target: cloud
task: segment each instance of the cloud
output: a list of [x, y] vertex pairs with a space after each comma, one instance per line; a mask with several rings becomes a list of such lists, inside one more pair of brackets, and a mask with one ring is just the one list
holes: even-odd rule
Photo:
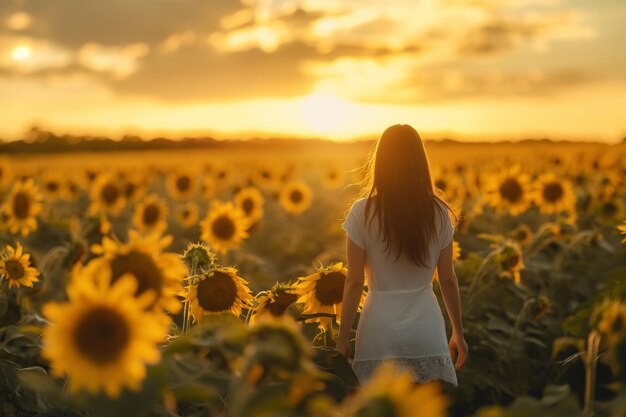
[[[542, 64], [553, 41], [590, 39], [594, 34], [581, 13], [566, 9], [561, 0], [399, 0], [387, 2], [344, 0], [289, 1], [215, 0], [61, 0], [49, 1], [0, 2], [0, 22], [10, 22], [0, 28], [0, 42], [10, 52], [0, 64], [5, 73], [27, 73], [34, 77], [76, 71], [105, 83], [120, 96], [139, 95], [165, 101], [214, 102], [263, 97], [294, 97], [319, 91], [329, 91], [348, 99], [394, 103], [408, 103], [420, 100], [439, 100], [483, 94], [540, 94], [588, 81], [592, 76], [588, 69]], [[18, 34], [39, 43], [48, 54], [45, 60], [16, 59], [12, 55]], [[507, 64], [506, 58], [521, 53], [532, 63], [532, 71], [524, 72]], [[17, 57], [28, 53], [18, 50]]]

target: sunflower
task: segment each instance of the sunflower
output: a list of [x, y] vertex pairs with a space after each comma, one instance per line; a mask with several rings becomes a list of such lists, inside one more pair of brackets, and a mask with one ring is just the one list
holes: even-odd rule
[[83, 189], [80, 179], [74, 178], [66, 178], [65, 183], [64, 195], [65, 195], [67, 200], [71, 201], [75, 201], [78, 197]]
[[202, 184], [201, 189], [202, 197], [207, 200], [211, 198], [216, 194], [217, 190], [217, 184], [216, 180], [212, 177], [208, 176], [204, 176], [202, 179]]
[[[316, 272], [306, 277], [301, 277], [296, 285], [296, 292], [299, 296], [296, 302], [302, 302], [306, 305], [302, 314], [313, 314], [322, 313], [335, 314], [337, 323], [340, 323], [342, 300], [345, 280], [347, 275], [347, 269], [343, 267], [343, 263], [340, 262], [325, 268], [319, 267]], [[332, 317], [316, 317], [318, 318], [307, 319], [306, 322], [317, 322], [320, 329], [328, 328], [332, 323]], [[362, 296], [359, 304], [362, 304], [364, 297]]]
[[138, 285], [132, 274], [124, 274], [114, 282], [110, 282], [110, 276], [102, 275], [99, 281], [75, 280], [68, 288], [68, 303], [51, 302], [44, 305], [43, 314], [50, 321], [43, 334], [42, 356], [50, 361], [52, 373], [58, 376], [67, 375], [70, 389], [75, 392], [82, 388], [92, 393], [103, 391], [110, 397], [118, 397], [123, 386], [138, 390], [146, 374], [145, 365], [159, 362], [160, 354], [157, 344], [167, 336], [166, 322], [145, 308], [152, 302], [151, 294], [135, 297]]
[[145, 176], [137, 173], [132, 173], [134, 174], [125, 175], [122, 180], [122, 188], [124, 196], [128, 201], [137, 201], [143, 197], [146, 193]]
[[531, 242], [533, 237], [533, 233], [531, 229], [525, 224], [521, 224], [515, 228], [512, 232], [512, 238], [522, 246], [525, 246]]
[[125, 199], [121, 183], [111, 174], [103, 174], [98, 176], [91, 187], [91, 204], [89, 210], [89, 214], [107, 213], [105, 214], [117, 215], [125, 207]]
[[241, 209], [234, 207], [233, 203], [229, 202], [226, 203], [214, 201], [208, 214], [201, 224], [201, 239], [209, 244], [215, 250], [221, 253], [225, 253], [229, 250], [239, 247], [243, 240], [248, 237], [247, 229], [249, 225], [244, 213]]
[[189, 228], [193, 226], [197, 223], [199, 215], [199, 210], [197, 205], [191, 201], [176, 209], [175, 216], [179, 224], [184, 228]]
[[554, 214], [566, 211], [570, 211], [575, 209], [576, 199], [572, 183], [569, 180], [559, 179], [552, 173], [546, 173], [538, 178], [537, 182], [535, 183], [533, 199], [535, 203], [543, 214]]
[[198, 185], [198, 181], [197, 176], [190, 172], [176, 172], [169, 175], [167, 179], [166, 184], [169, 195], [176, 199], [182, 200], [184, 199], [188, 199], [194, 196], [197, 191]]
[[601, 309], [602, 315], [600, 320], [597, 325], [598, 330], [608, 338], [609, 342], [612, 342], [623, 337], [626, 333], [626, 304], [616, 300], [606, 301], [603, 308]]
[[194, 274], [194, 268], [200, 268], [200, 270], [207, 271], [215, 264], [216, 256], [207, 246], [201, 243], [189, 243], [183, 254], [183, 261], [191, 273]]
[[262, 165], [257, 167], [252, 171], [250, 180], [251, 179], [252, 183], [261, 188], [268, 189], [272, 189], [276, 187], [279, 183], [280, 179], [280, 174], [277, 169], [269, 165]]
[[529, 179], [528, 175], [521, 172], [520, 166], [516, 165], [502, 171], [498, 174], [490, 178], [485, 188], [485, 199], [490, 206], [494, 207], [500, 212], [508, 213], [511, 215], [517, 215], [527, 210], [531, 203]]
[[358, 391], [354, 396], [348, 398], [343, 404], [343, 416], [352, 417], [370, 416], [375, 417], [409, 417], [416, 416], [443, 417], [447, 415], [446, 411], [448, 402], [446, 398], [441, 392], [440, 384], [435, 382], [426, 384], [415, 384], [410, 371], [402, 369], [390, 361], [385, 361], [378, 367], [373, 375]]
[[90, 261], [81, 271], [82, 279], [93, 279], [103, 273], [110, 274], [114, 283], [123, 275], [129, 273], [135, 276], [138, 282], [136, 296], [140, 296], [145, 292], [153, 292], [157, 295], [152, 307], [157, 308], [163, 308], [173, 313], [179, 312], [181, 306], [177, 296], [181, 289], [181, 283], [187, 274], [187, 270], [179, 255], [163, 251], [171, 242], [171, 236], [161, 238], [154, 234], [140, 236], [136, 231], [130, 230], [128, 243], [121, 243], [107, 237], [103, 238], [102, 245], [92, 245], [92, 252], [101, 256]]
[[[620, 232], [621, 234], [626, 235], [626, 224], [626, 220], [625, 220], [622, 225], [618, 225], [617, 228]], [[626, 243], [626, 236], [625, 236], [621, 242], [622, 243]]]
[[324, 170], [322, 179], [324, 186], [328, 189], [336, 189], [345, 183], [346, 176], [344, 171], [340, 170], [335, 167], [328, 167]]
[[37, 222], [35, 217], [41, 212], [42, 208], [41, 202], [42, 198], [32, 179], [18, 181], [14, 184], [8, 197], [5, 203], [4, 211], [7, 216], [6, 224], [11, 233], [15, 234], [19, 233], [23, 236], [27, 236], [32, 231], [37, 230]]
[[262, 194], [257, 188], [251, 187], [246, 187], [237, 192], [234, 199], [235, 206], [243, 211], [250, 224], [254, 223], [263, 217], [263, 208], [264, 200]]
[[143, 232], [153, 232], [162, 233], [167, 227], [167, 219], [168, 209], [166, 203], [155, 195], [154, 194], [145, 198], [136, 208], [133, 218], [133, 223], [134, 227]]
[[250, 324], [254, 324], [256, 320], [264, 316], [275, 317], [283, 317], [287, 308], [294, 303], [299, 297], [295, 288], [290, 284], [285, 284], [277, 283], [263, 295], [257, 298], [258, 304], [254, 307], [253, 312], [250, 318]]
[[4, 279], [8, 281], [9, 288], [22, 286], [27, 287], [33, 287], [33, 283], [39, 281], [38, 277], [40, 273], [34, 268], [30, 266], [30, 254], [23, 253], [23, 247], [18, 242], [15, 248], [8, 245], [6, 247], [6, 253], [0, 260], [0, 274]]
[[499, 260], [502, 271], [500, 276], [507, 278], [513, 278], [515, 284], [520, 284], [520, 270], [524, 268], [522, 253], [521, 249], [517, 243], [509, 240], [505, 240], [501, 243], [503, 245], [499, 254]]
[[433, 187], [437, 190], [441, 190], [442, 196], [449, 200], [459, 200], [462, 196], [462, 188], [454, 173], [439, 169], [434, 170], [432, 177]]
[[54, 201], [67, 198], [66, 191], [67, 191], [65, 182], [64, 177], [60, 172], [55, 171], [53, 172], [46, 172], [42, 177], [40, 181], [42, 191], [47, 201]]
[[284, 185], [280, 192], [279, 201], [281, 205], [287, 213], [299, 214], [309, 208], [312, 200], [312, 190], [307, 184], [301, 181], [293, 181]]
[[239, 317], [242, 312], [242, 308], [250, 308], [253, 298], [250, 292], [247, 281], [237, 275], [237, 270], [230, 267], [221, 267], [203, 273], [199, 281], [187, 287], [188, 290], [185, 295], [185, 301], [190, 302], [190, 309], [194, 322], [199, 322], [204, 315], [228, 311], [232, 312], [235, 316]]

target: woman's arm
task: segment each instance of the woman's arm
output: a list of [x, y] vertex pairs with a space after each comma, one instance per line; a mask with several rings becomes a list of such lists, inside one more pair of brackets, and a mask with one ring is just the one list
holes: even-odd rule
[[441, 291], [442, 295], [452, 326], [452, 336], [449, 343], [450, 354], [452, 359], [457, 358], [455, 365], [456, 369], [460, 369], [466, 361], [468, 356], [468, 352], [467, 345], [464, 339], [464, 333], [462, 323], [460, 297], [457, 279], [453, 264], [453, 241], [441, 251], [437, 266]]
[[351, 239], [347, 237], [346, 247], [348, 266], [348, 271], [344, 286], [342, 305], [342, 310], [340, 319], [341, 323], [337, 339], [337, 343], [335, 349], [348, 358], [350, 349], [349, 338], [351, 329], [354, 321], [363, 290], [364, 281], [365, 251], [355, 244]]

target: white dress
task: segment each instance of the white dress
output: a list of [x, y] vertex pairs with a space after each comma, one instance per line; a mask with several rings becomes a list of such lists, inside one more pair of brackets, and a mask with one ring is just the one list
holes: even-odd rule
[[[423, 383], [433, 380], [443, 380], [458, 386], [455, 369], [450, 356], [443, 315], [432, 287], [433, 275], [441, 250], [451, 242], [454, 230], [450, 217], [435, 209], [437, 233], [430, 246], [428, 267], [415, 266], [402, 254], [396, 263], [394, 253], [385, 252], [385, 244], [378, 232], [378, 225], [376, 216], [368, 228], [365, 224], [365, 199], [360, 199], [353, 204], [342, 226], [351, 240], [366, 252], [365, 268], [368, 290], [357, 327], [354, 360], [352, 366], [361, 384], [369, 379], [379, 364], [386, 359], [392, 359], [397, 365], [411, 370], [415, 382]], [[437, 200], [438, 204], [447, 211], [446, 207]]]

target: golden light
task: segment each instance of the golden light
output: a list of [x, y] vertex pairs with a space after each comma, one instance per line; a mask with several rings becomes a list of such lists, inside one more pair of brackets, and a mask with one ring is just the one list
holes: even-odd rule
[[23, 61], [27, 60], [32, 57], [32, 52], [29, 46], [23, 45], [21, 45], [14, 48], [11, 54], [13, 59], [16, 61]]
[[6, 23], [9, 28], [16, 31], [23, 30], [27, 28], [31, 25], [31, 18], [29, 14], [22, 12], [16, 12], [7, 18]]
[[304, 123], [313, 131], [325, 133], [335, 132], [340, 130], [341, 125], [347, 121], [351, 112], [350, 103], [335, 96], [327, 93], [317, 93], [306, 97], [301, 101], [300, 112]]

